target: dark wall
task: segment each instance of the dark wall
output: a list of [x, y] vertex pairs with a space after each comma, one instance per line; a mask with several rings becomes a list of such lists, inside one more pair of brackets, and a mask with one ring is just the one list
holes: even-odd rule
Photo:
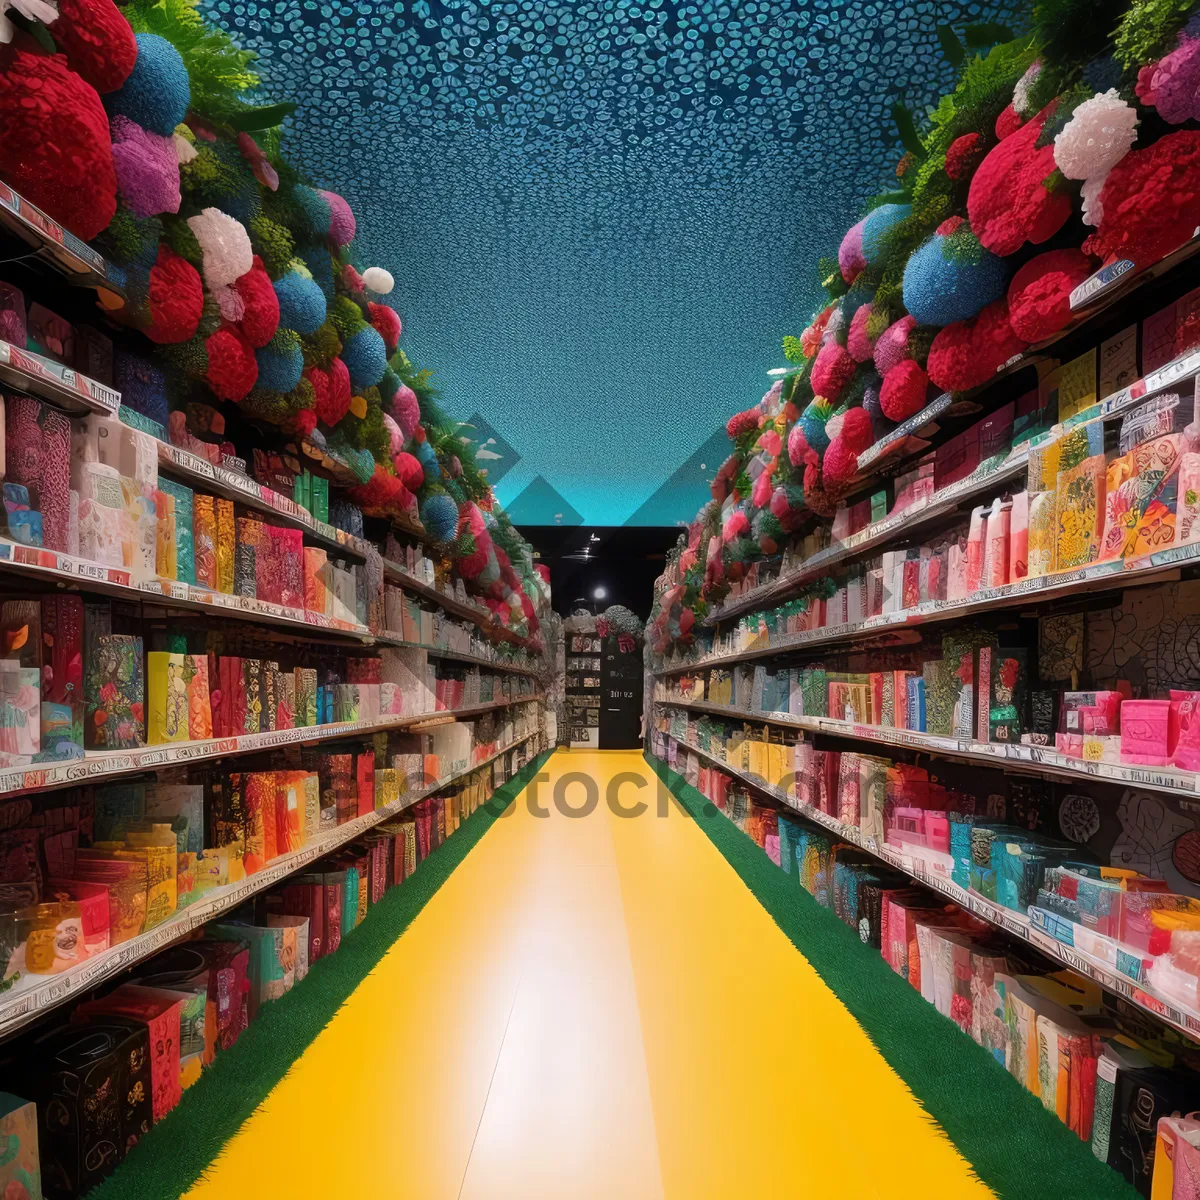
[[[678, 527], [587, 526], [570, 528], [525, 525], [518, 529], [540, 555], [538, 560], [550, 567], [554, 609], [565, 616], [581, 605], [575, 602], [582, 599], [594, 611], [600, 611], [612, 604], [623, 604], [644, 619], [649, 614], [654, 580], [663, 570], [666, 552], [673, 546], [682, 530]], [[602, 599], [594, 599], [596, 587], [604, 587], [606, 594]]]

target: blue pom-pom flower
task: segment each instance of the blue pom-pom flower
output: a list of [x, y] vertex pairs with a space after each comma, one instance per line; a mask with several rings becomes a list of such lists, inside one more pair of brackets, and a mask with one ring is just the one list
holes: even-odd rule
[[257, 386], [262, 389], [283, 393], [290, 392], [299, 384], [303, 370], [303, 355], [298, 341], [277, 335], [267, 346], [255, 351], [258, 367]]
[[136, 35], [138, 54], [133, 70], [121, 88], [105, 96], [104, 101], [110, 117], [120, 115], [155, 133], [167, 136], [184, 120], [191, 100], [190, 85], [187, 69], [178, 51], [165, 39], [156, 35], [140, 33]]
[[327, 304], [325, 296], [320, 287], [310, 278], [297, 271], [290, 271], [273, 284], [279, 302], [281, 327], [294, 330], [303, 335], [313, 334], [324, 323], [327, 313]]
[[967, 226], [963, 224], [948, 233], [935, 233], [908, 259], [903, 278], [903, 297], [905, 306], [920, 325], [943, 326], [974, 317], [984, 308], [1004, 295], [1008, 281], [1008, 267], [1002, 259], [983, 248]]
[[429, 497], [420, 508], [421, 521], [429, 535], [437, 542], [447, 542], [453, 537], [457, 529], [458, 517], [457, 507], [452, 499], [444, 493], [438, 493]]
[[387, 368], [387, 355], [385, 343], [379, 333], [372, 326], [366, 326], [348, 339], [343, 346], [341, 357], [348, 369], [352, 386], [360, 391], [378, 383]]
[[878, 265], [883, 255], [883, 237], [892, 228], [911, 214], [911, 204], [884, 204], [873, 210], [864, 220], [862, 237], [863, 255], [868, 266]]

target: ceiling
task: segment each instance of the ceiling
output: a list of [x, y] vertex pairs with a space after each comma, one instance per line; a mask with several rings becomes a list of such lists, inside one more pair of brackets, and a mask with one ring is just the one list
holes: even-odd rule
[[398, 281], [392, 300], [405, 321], [403, 346], [418, 364], [432, 369], [447, 410], [475, 427], [498, 496], [518, 524], [663, 525], [688, 521], [707, 496], [707, 483], [727, 453], [724, 420], [762, 395], [783, 334], [798, 332], [818, 301], [816, 258], [833, 250], [865, 199], [892, 186], [900, 147], [888, 111], [898, 95], [917, 111], [953, 83], [934, 28], [938, 22], [1017, 21], [1015, 0], [902, 3], [830, 0], [717, 4], [441, 0], [202, 0], [206, 11], [257, 54], [267, 96], [299, 101], [284, 148], [320, 184], [342, 192], [358, 216], [360, 262], [387, 267]]

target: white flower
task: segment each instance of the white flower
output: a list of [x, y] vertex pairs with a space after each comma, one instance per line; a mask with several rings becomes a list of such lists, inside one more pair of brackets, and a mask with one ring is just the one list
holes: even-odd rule
[[201, 247], [204, 280], [210, 291], [217, 292], [220, 288], [231, 284], [253, 267], [253, 251], [247, 231], [235, 218], [215, 208], [205, 208], [198, 216], [188, 218], [188, 224]]
[[173, 135], [174, 146], [178, 160], [181, 165], [189, 163], [197, 157], [198, 152], [193, 144], [186, 138], [177, 133]]
[[1103, 175], [1093, 176], [1085, 180], [1082, 186], [1081, 192], [1083, 204], [1082, 217], [1084, 223], [1096, 227], [1100, 225], [1103, 216], [1100, 195], [1107, 178], [1107, 173]]
[[1056, 165], [1066, 178], [1084, 180], [1106, 175], [1129, 151], [1136, 137], [1138, 119], [1135, 110], [1122, 99], [1115, 88], [1085, 101], [1076, 108], [1070, 120], [1055, 138], [1054, 156]]
[[10, 9], [14, 10], [30, 20], [36, 20], [46, 24], [54, 22], [59, 15], [55, 4], [46, 0], [0, 0], [0, 44], [7, 44], [11, 42], [15, 28], [6, 13]]
[[362, 279], [365, 286], [376, 294], [383, 295], [389, 294], [394, 289], [394, 278], [388, 270], [378, 267], [369, 267], [363, 272]]
[[1035, 60], [1030, 66], [1015, 86], [1013, 96], [1013, 108], [1023, 117], [1027, 118], [1033, 115], [1032, 104], [1028, 94], [1028, 90], [1041, 73], [1042, 67], [1040, 60]]

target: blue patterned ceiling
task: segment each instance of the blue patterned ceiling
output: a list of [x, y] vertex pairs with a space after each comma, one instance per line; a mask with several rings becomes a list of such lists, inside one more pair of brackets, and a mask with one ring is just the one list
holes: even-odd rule
[[671, 524], [691, 519], [725, 450], [723, 423], [730, 413], [759, 399], [783, 334], [799, 332], [818, 300], [816, 259], [832, 251], [866, 198], [894, 185], [892, 170], [901, 150], [888, 111], [897, 95], [919, 110], [954, 81], [935, 34], [938, 22], [1018, 21], [1024, 6], [1011, 0], [903, 4], [860, 0], [750, 0], [738, 6], [707, 3], [568, 3], [551, 0], [441, 3], [437, 0], [205, 0], [206, 11], [258, 54], [266, 94], [299, 101], [284, 148], [318, 183], [342, 192], [357, 214], [359, 258], [393, 271], [409, 356], [434, 370], [446, 407], [463, 421], [481, 413], [503, 454], [497, 496], [524, 523]]

